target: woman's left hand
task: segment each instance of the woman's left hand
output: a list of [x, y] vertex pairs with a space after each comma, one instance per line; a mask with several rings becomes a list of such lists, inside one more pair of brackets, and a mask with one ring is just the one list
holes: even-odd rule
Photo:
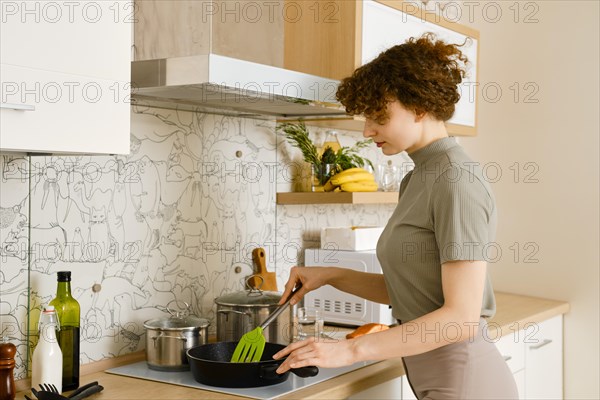
[[343, 340], [336, 342], [321, 342], [314, 339], [316, 338], [310, 338], [305, 340], [293, 343], [289, 345], [274, 355], [273, 358], [277, 359], [288, 356], [286, 360], [282, 363], [276, 371], [279, 375], [293, 368], [299, 368], [307, 366], [315, 366], [327, 368], [332, 368], [350, 365], [354, 363], [353, 340]]

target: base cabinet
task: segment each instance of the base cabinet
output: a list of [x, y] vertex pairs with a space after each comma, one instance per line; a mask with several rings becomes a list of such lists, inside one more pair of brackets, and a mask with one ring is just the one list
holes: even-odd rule
[[406, 376], [402, 376], [402, 400], [417, 400], [416, 396], [413, 392], [409, 382]]
[[525, 344], [525, 399], [542, 399], [547, 400], [563, 398], [563, 353], [562, 349], [563, 345], [563, 325], [562, 316], [558, 316], [543, 322], [529, 329], [526, 329]]
[[[495, 343], [504, 358], [515, 379], [520, 399], [534, 400], [539, 399], [550, 400], [563, 398], [563, 316], [559, 315], [542, 322], [527, 324], [507, 333]], [[357, 400], [362, 399], [390, 399], [417, 400], [405, 375], [352, 395], [349, 399]]]
[[359, 392], [347, 398], [350, 400], [370, 400], [374, 399], [389, 400], [405, 399], [402, 395], [403, 381], [403, 377], [399, 377]]
[[525, 370], [523, 369], [513, 374], [516, 384], [519, 396], [519, 399], [525, 399]]
[[350, 396], [348, 399], [353, 400], [371, 400], [375, 399], [382, 400], [417, 400], [417, 397], [415, 396], [405, 375], [400, 377], [399, 377]]
[[505, 359], [516, 381], [520, 399], [563, 399], [563, 361], [562, 346], [563, 340], [562, 335], [563, 327], [562, 314], [537, 324], [529, 324], [502, 337], [496, 344], [500, 352]]

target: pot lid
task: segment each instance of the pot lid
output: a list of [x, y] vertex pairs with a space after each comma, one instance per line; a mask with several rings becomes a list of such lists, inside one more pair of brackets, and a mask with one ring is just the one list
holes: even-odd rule
[[186, 306], [185, 311], [176, 311], [169, 308], [170, 302], [167, 306], [167, 311], [172, 315], [169, 317], [161, 317], [149, 320], [144, 322], [144, 327], [152, 329], [182, 330], [209, 327], [210, 323], [209, 320], [192, 315], [189, 315], [189, 306], [187, 303], [183, 302]]
[[282, 295], [281, 293], [272, 291], [264, 291], [252, 289], [250, 290], [235, 292], [221, 296], [215, 299], [215, 303], [220, 305], [237, 306], [254, 306], [273, 305], [277, 305]]
[[181, 317], [173, 316], [171, 317], [164, 317], [152, 319], [144, 322], [144, 327], [154, 329], [181, 330], [201, 328], [208, 327], [210, 324], [208, 320], [206, 319], [193, 316], [189, 316]]

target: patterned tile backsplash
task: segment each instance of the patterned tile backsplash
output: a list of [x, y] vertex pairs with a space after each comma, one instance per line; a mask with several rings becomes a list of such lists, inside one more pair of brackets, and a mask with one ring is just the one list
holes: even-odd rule
[[[302, 249], [318, 246], [320, 226], [383, 225], [393, 210], [393, 205], [323, 205], [275, 206], [276, 191], [291, 191], [297, 181], [294, 173], [302, 163], [300, 153], [274, 134], [275, 122], [154, 109], [132, 112], [131, 153], [126, 156], [34, 156], [0, 154], [0, 337], [5, 336], [18, 347], [15, 375], [18, 380], [27, 377], [28, 357], [37, 340], [36, 324], [41, 307], [53, 298], [56, 287], [56, 271], [72, 270], [72, 292], [81, 305], [81, 360], [83, 364], [142, 350], [145, 344], [143, 321], [168, 314], [167, 308], [177, 309], [189, 304], [192, 313], [212, 320], [211, 333], [216, 329], [214, 298], [227, 292], [242, 290], [245, 277], [252, 273], [251, 251], [255, 247], [265, 247], [269, 269], [276, 272], [279, 288], [286, 280], [291, 266], [303, 263]], [[350, 145], [363, 138], [358, 133], [340, 132], [342, 145]], [[362, 154], [376, 163], [384, 162], [384, 157], [373, 147]], [[399, 164], [409, 160], [400, 155], [390, 159]], [[310, 133], [316, 138], [324, 136], [323, 128]]]

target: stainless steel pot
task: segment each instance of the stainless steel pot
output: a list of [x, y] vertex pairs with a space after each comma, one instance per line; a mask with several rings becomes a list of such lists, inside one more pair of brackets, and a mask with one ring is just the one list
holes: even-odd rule
[[[248, 288], [248, 290], [227, 294], [214, 299], [217, 306], [217, 341], [237, 342], [243, 335], [257, 327], [273, 312], [277, 309], [277, 305], [281, 297], [281, 293], [270, 291], [262, 291], [258, 288]], [[292, 342], [293, 336], [293, 320], [292, 307], [290, 306], [270, 324], [263, 333], [267, 342], [276, 343], [286, 345]]]
[[174, 312], [167, 308], [172, 315], [168, 317], [157, 318], [144, 322], [144, 326], [146, 330], [146, 360], [149, 368], [154, 370], [165, 371], [184, 371], [190, 369], [186, 354], [188, 349], [207, 343], [208, 339], [208, 328], [210, 324], [208, 320], [189, 315], [185, 312]]

